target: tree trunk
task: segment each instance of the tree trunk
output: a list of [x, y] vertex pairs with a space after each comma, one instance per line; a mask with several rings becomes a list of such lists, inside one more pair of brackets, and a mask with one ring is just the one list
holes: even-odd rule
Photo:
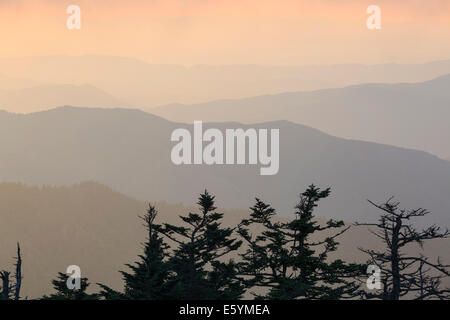
[[21, 285], [22, 277], [21, 266], [22, 268], [22, 261], [21, 257], [20, 246], [18, 242], [17, 244], [17, 260], [16, 264], [15, 283], [14, 298], [15, 300], [19, 300], [20, 296]]
[[402, 225], [402, 221], [399, 216], [396, 220], [392, 233], [391, 257], [391, 267], [393, 282], [392, 290], [390, 300], [399, 300], [400, 296], [400, 289], [401, 291], [400, 285], [401, 281], [400, 277], [399, 258], [399, 234]]

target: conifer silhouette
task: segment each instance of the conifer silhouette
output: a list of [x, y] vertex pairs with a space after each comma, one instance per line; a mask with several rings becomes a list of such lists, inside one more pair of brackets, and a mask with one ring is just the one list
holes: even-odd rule
[[214, 197], [206, 191], [198, 198], [199, 213], [191, 213], [180, 217], [186, 226], [176, 226], [165, 223], [159, 231], [176, 244], [170, 260], [174, 272], [173, 285], [173, 299], [240, 299], [245, 289], [237, 277], [237, 264], [231, 260], [226, 260], [227, 254], [236, 251], [241, 245], [242, 241], [233, 239], [233, 228], [221, 228], [222, 213], [216, 212]]
[[[289, 222], [283, 222], [275, 221], [276, 213], [271, 206], [257, 199], [249, 219], [243, 220], [239, 228], [239, 233], [246, 241], [248, 248], [242, 255], [243, 261], [241, 267], [242, 274], [246, 276], [244, 280], [249, 288], [264, 288], [269, 291], [264, 295], [257, 294], [256, 298], [280, 299], [284, 300], [299, 299], [336, 299], [353, 297], [359, 285], [354, 279], [365, 271], [365, 266], [358, 264], [348, 264], [339, 259], [331, 262], [328, 261], [328, 254], [336, 250], [338, 245], [336, 238], [348, 229], [342, 221], [329, 220], [325, 226], [320, 226], [314, 219], [313, 213], [319, 201], [329, 196], [330, 189], [321, 190], [312, 184], [300, 197], [294, 216]], [[331, 229], [339, 229], [335, 234], [313, 242], [310, 238], [316, 234]], [[254, 236], [249, 231], [250, 226], [256, 226], [263, 231]]]

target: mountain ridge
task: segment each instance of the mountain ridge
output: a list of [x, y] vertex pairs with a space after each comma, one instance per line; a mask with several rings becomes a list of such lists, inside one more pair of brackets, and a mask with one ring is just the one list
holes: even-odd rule
[[102, 90], [99, 89], [92, 85], [88, 84], [75, 85], [69, 84], [61, 84], [57, 85], [51, 84], [28, 87], [23, 89], [7, 90], [0, 90], [0, 108], [10, 111], [14, 110], [15, 113], [29, 113], [51, 109], [70, 102], [74, 104], [85, 105], [89, 105], [102, 107], [127, 106], [127, 104], [123, 102]]
[[[416, 82], [428, 80], [450, 72], [450, 60], [445, 60], [422, 64], [397, 64], [367, 65], [355, 64], [320, 66], [270, 66], [248, 65], [198, 65], [189, 67], [169, 64], [159, 65], [132, 58], [94, 55], [82, 56], [47, 56], [10, 59], [0, 59], [0, 71], [10, 77], [28, 78], [38, 83], [69, 84], [78, 85], [84, 83], [88, 83], [114, 96], [130, 105], [149, 108], [175, 102], [186, 103], [197, 103], [224, 98], [243, 98], [262, 94], [304, 90], [316, 90], [326, 88], [338, 88], [353, 84], [373, 82]], [[71, 101], [65, 101], [64, 104], [78, 104]]]
[[446, 121], [450, 116], [450, 74], [424, 82], [417, 83], [383, 84], [362, 84], [340, 88], [335, 88], [312, 91], [289, 92], [276, 95], [265, 95], [233, 100], [229, 99], [189, 105], [173, 104], [147, 110], [173, 121], [191, 122], [200, 118], [204, 121], [238, 121], [246, 123], [264, 122], [268, 120], [285, 119], [318, 129], [334, 136], [393, 145], [430, 152], [444, 159], [450, 152], [450, 131]]
[[240, 128], [270, 129], [275, 128], [280, 130], [280, 170], [276, 176], [260, 176], [258, 166], [240, 165], [186, 165], [178, 166], [173, 164], [170, 158], [171, 149], [175, 144], [170, 141], [171, 132], [179, 128], [193, 129], [191, 125], [175, 123], [139, 110], [117, 109], [100, 109], [66, 107], [27, 115], [0, 117], [0, 180], [6, 182], [18, 182], [35, 185], [69, 185], [87, 180], [99, 181], [126, 195], [142, 200], [169, 201], [176, 195], [177, 200], [189, 206], [199, 193], [207, 189], [222, 196], [218, 205], [224, 208], [249, 208], [256, 196], [265, 199], [284, 214], [291, 211], [297, 194], [313, 183], [321, 187], [332, 187], [334, 201], [332, 208], [325, 204], [325, 211], [335, 212], [334, 216], [347, 221], [366, 220], [373, 214], [367, 207], [366, 198], [381, 202], [394, 194], [407, 207], [425, 207], [433, 212], [437, 223], [450, 225], [450, 199], [442, 194], [450, 193], [450, 163], [426, 152], [373, 143], [337, 138], [317, 130], [287, 121], [242, 125], [234, 123], [203, 123], [204, 130], [212, 127], [220, 130]]

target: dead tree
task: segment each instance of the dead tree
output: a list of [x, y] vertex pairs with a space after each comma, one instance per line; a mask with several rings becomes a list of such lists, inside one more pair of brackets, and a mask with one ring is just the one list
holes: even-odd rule
[[0, 299], [3, 300], [9, 300], [10, 296], [10, 292], [11, 288], [10, 283], [10, 278], [9, 280], [10, 273], [6, 271], [0, 271], [0, 278], [2, 281], [2, 290], [0, 295]]
[[2, 283], [1, 285], [0, 300], [7, 300], [11, 299], [18, 300], [20, 299], [20, 293], [22, 281], [22, 261], [20, 247], [19, 243], [17, 243], [17, 254], [15, 266], [15, 276], [14, 274], [15, 281], [14, 285], [11, 283], [10, 276], [10, 272], [4, 270], [0, 272], [0, 279]]
[[369, 231], [382, 240], [385, 246], [385, 251], [380, 251], [369, 249], [359, 249], [370, 256], [370, 263], [378, 267], [381, 272], [381, 280], [382, 288], [374, 291], [361, 291], [362, 296], [369, 299], [374, 298], [386, 300], [398, 300], [402, 298], [422, 300], [427, 299], [450, 299], [450, 288], [442, 288], [442, 279], [450, 277], [450, 265], [443, 264], [439, 259], [434, 263], [430, 262], [428, 258], [421, 254], [417, 256], [405, 253], [405, 249], [411, 245], [416, 244], [422, 249], [425, 241], [435, 239], [449, 238], [450, 234], [448, 230], [442, 231], [435, 225], [419, 230], [414, 227], [410, 222], [413, 218], [426, 216], [428, 211], [422, 208], [411, 210], [399, 209], [399, 203], [390, 198], [387, 202], [380, 204], [370, 203], [383, 212], [378, 223], [357, 223], [357, 225], [375, 226], [375, 230]]
[[22, 281], [22, 261], [19, 242], [18, 244], [17, 242], [17, 254], [15, 268], [15, 281], [14, 294], [14, 298], [15, 300], [19, 300], [20, 296], [20, 292]]

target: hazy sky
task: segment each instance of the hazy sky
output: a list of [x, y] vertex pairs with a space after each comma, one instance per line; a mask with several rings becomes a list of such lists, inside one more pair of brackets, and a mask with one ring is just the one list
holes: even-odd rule
[[[198, 64], [240, 64], [249, 63], [277, 65], [295, 64], [376, 63], [394, 62], [403, 63], [417, 63], [450, 58], [450, 1], [446, 0], [228, 0], [18, 0], [0, 0], [0, 57], [66, 54], [103, 54], [136, 57], [153, 63]], [[379, 5], [382, 11], [382, 29], [375, 31], [366, 29], [366, 8], [370, 5]], [[66, 26], [66, 7], [72, 4], [79, 5], [81, 9], [82, 29], [69, 31]]]

